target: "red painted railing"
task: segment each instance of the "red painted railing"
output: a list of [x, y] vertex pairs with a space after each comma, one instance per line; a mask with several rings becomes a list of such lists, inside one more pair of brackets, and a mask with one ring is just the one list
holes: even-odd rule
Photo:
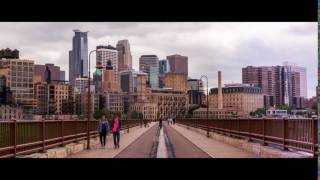
[[316, 157], [318, 153], [318, 123], [317, 118], [292, 119], [280, 118], [256, 118], [248, 119], [234, 118], [232, 119], [177, 119], [177, 123], [183, 124], [189, 126], [202, 129], [208, 132], [214, 132], [237, 138], [244, 138], [250, 141], [254, 141], [262, 143], [264, 145], [270, 145], [280, 147], [284, 150], [290, 149], [312, 153]]
[[[76, 142], [81, 140], [85, 140], [87, 136], [87, 120], [45, 120], [41, 121], [35, 120], [30, 121], [0, 121], [0, 158], [4, 158], [15, 157], [21, 155], [29, 154], [35, 152], [41, 152], [53, 147], [62, 146], [68, 143]], [[130, 127], [142, 126], [143, 121], [139, 120], [122, 120], [122, 125], [121, 130], [125, 130], [129, 131]], [[90, 136], [94, 137], [98, 135], [97, 130], [98, 120], [92, 120], [89, 125], [90, 131]]]

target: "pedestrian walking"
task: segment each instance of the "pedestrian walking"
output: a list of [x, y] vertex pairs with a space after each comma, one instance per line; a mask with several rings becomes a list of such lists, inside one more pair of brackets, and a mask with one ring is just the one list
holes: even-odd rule
[[114, 144], [115, 148], [119, 148], [120, 146], [120, 136], [121, 122], [118, 118], [117, 115], [114, 115], [114, 117], [112, 123], [111, 128], [113, 135]]
[[159, 127], [161, 130], [162, 126], [162, 118], [160, 118], [159, 123]]
[[142, 120], [144, 121], [144, 126], [146, 129], [147, 125], [147, 120], [146, 119]]
[[176, 120], [175, 116], [173, 119], [173, 124], [175, 124]]
[[99, 123], [98, 128], [98, 130], [100, 138], [101, 147], [104, 148], [105, 148], [106, 144], [106, 137], [108, 133], [109, 129], [109, 125], [107, 120], [106, 120], [105, 116], [103, 116]]

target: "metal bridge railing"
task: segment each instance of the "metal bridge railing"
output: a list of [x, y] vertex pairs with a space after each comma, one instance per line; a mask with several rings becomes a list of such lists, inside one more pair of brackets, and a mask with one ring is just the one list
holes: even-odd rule
[[209, 132], [214, 132], [237, 138], [242, 138], [247, 139], [250, 141], [254, 141], [259, 142], [265, 145], [280, 147], [284, 150], [290, 149], [312, 153], [316, 157], [318, 153], [318, 122], [317, 118], [303, 118], [297, 119], [275, 118], [248, 118], [246, 119], [242, 118], [220, 119], [191, 119], [177, 119], [177, 123], [183, 124], [188, 126], [197, 128], [202, 129]]
[[[87, 120], [31, 120], [25, 121], [21, 120], [22, 121], [0, 121], [0, 158], [4, 158], [15, 157], [20, 155], [29, 154], [35, 152], [42, 152], [50, 148], [59, 146], [63, 146], [68, 143], [75, 142], [87, 139]], [[121, 130], [125, 130], [129, 131], [131, 127], [142, 126], [143, 122], [142, 120], [121, 120], [122, 123]], [[95, 137], [98, 135], [97, 128], [99, 120], [91, 120], [89, 125], [90, 131], [90, 136]]]

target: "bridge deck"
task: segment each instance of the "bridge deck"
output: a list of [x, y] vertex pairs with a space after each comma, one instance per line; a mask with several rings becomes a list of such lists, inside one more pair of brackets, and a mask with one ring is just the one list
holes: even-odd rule
[[122, 151], [133, 142], [137, 139], [143, 134], [155, 125], [157, 123], [151, 122], [150, 127], [144, 128], [145, 127], [134, 130], [131, 130], [130, 133], [122, 134], [121, 133], [120, 140], [120, 148], [116, 149], [114, 148], [112, 135], [107, 136], [106, 146], [105, 148], [101, 148], [100, 144], [91, 148], [90, 150], [84, 150], [75, 154], [67, 157], [70, 158], [113, 158]]
[[[157, 123], [152, 123], [150, 127], [133, 130], [129, 133], [121, 135], [120, 142], [120, 149], [114, 149], [113, 144], [113, 140], [110, 135], [107, 139], [107, 148], [102, 148], [98, 145], [93, 147], [89, 150], [85, 150], [70, 156], [67, 158], [155, 158], [161, 154], [163, 158], [163, 151], [167, 154], [165, 157], [174, 158], [208, 158], [212, 157], [221, 158], [252, 158], [257, 157], [253, 154], [242, 150], [230, 145], [208, 138], [204, 135], [187, 129], [184, 127], [177, 125], [168, 125], [167, 122], [163, 122], [163, 127], [160, 131]], [[162, 151], [159, 153], [157, 155], [157, 151]]]
[[181, 134], [198, 147], [207, 153], [211, 156], [217, 158], [255, 158], [258, 157], [254, 154], [235, 147], [219, 141], [215, 140], [211, 138], [207, 138], [205, 135], [189, 130], [186, 128], [176, 124], [177, 125], [170, 126], [174, 129]]

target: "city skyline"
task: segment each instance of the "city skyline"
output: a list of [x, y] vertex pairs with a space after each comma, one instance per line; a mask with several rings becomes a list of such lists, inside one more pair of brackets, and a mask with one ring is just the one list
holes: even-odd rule
[[[68, 74], [68, 52], [72, 46], [73, 29], [79, 29], [82, 31], [88, 31], [88, 49], [92, 50], [99, 45], [109, 45], [116, 46], [117, 40], [128, 39], [131, 48], [133, 68], [138, 70], [139, 58], [141, 55], [154, 54], [163, 60], [167, 55], [179, 54], [183, 56], [188, 56], [189, 62], [189, 77], [194, 78], [199, 78], [202, 74], [206, 74], [209, 78], [209, 88], [217, 87], [216, 76], [216, 71], [221, 70], [224, 74], [224, 79], [223, 84], [232, 83], [241, 83], [241, 68], [248, 66], [263, 66], [282, 65], [283, 62], [288, 61], [307, 68], [308, 93], [308, 97], [316, 96], [317, 74], [317, 68], [316, 64], [317, 52], [317, 23], [280, 23], [0, 23], [0, 32], [3, 36], [0, 44], [0, 48], [4, 48], [19, 49], [22, 58], [34, 60], [36, 64], [40, 64], [53, 63], [58, 66]], [[91, 72], [94, 72], [95, 58], [93, 54], [91, 65]]]

